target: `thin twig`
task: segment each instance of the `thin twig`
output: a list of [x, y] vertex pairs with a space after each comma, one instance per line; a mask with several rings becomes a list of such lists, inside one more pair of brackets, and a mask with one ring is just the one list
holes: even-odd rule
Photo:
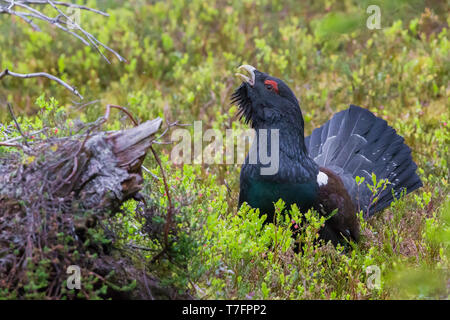
[[159, 177], [151, 172], [151, 171], [144, 166], [143, 165], [141, 166], [143, 170], [149, 174], [155, 179], [159, 181], [160, 179], [160, 177]]
[[27, 138], [23, 132], [14, 114], [12, 107], [10, 103], [7, 103], [7, 106], [9, 111], [12, 118], [15, 123], [17, 129], [23, 138], [25, 146], [26, 145], [29, 149], [28, 141], [27, 143]]
[[173, 206], [169, 188], [166, 177], [164, 169], [162, 165], [162, 163], [158, 155], [152, 146], [150, 146], [150, 150], [151, 150], [161, 170], [161, 172], [164, 184], [165, 191], [167, 196], [169, 205], [168, 210], [167, 216], [166, 223], [164, 227], [164, 239], [165, 247], [167, 248], [169, 247], [168, 242], [168, 235], [172, 224]]
[[126, 108], [121, 106], [108, 104], [106, 107], [106, 111], [104, 117], [104, 122], [105, 122], [109, 119], [110, 111], [111, 108], [115, 108], [120, 110], [124, 112], [132, 121], [135, 126], [138, 126], [139, 124], [131, 114]]
[[8, 75], [15, 77], [22, 78], [27, 78], [44, 77], [57, 82], [69, 90], [74, 94], [83, 99], [83, 97], [77, 90], [77, 89], [71, 86], [62, 80], [54, 76], [44, 72], [25, 74], [16, 73], [8, 70], [8, 69], [3, 70], [5, 71], [0, 72], [0, 79]]
[[90, 101], [86, 103], [80, 104], [82, 103], [78, 103], [74, 101], [71, 101], [75, 104], [76, 108], [75, 111], [79, 111], [87, 106], [94, 104], [101, 101], [100, 99], [95, 99], [97, 100]]
[[[83, 34], [88, 40], [93, 48], [96, 49], [99, 54], [109, 63], [111, 63], [107, 57], [102, 53], [97, 44], [98, 40], [96, 39], [89, 33], [80, 27], [79, 24], [74, 21], [70, 18], [55, 5], [51, 0], [47, 0], [50, 5], [59, 13], [59, 16], [63, 16], [66, 20], [65, 24], [66, 23], [69, 22], [72, 27], [73, 28], [81, 31]], [[121, 60], [121, 58], [119, 55], [119, 60]], [[99, 42], [102, 46], [104, 45]]]
[[126, 245], [130, 247], [130, 248], [137, 249], [145, 251], [153, 251], [155, 250], [147, 247], [141, 246], [131, 243], [130, 243]]
[[[101, 42], [90, 33], [83, 29], [79, 24], [64, 13], [58, 6], [62, 6], [75, 9], [93, 12], [104, 16], [109, 17], [108, 13], [81, 5], [63, 2], [48, 0], [31, 0], [27, 1], [23, 0], [0, 0], [0, 2], [5, 2], [8, 6], [0, 5], [0, 13], [8, 14], [16, 16], [22, 19], [29, 24], [35, 31], [40, 31], [40, 29], [31, 19], [35, 19], [41, 20], [56, 26], [58, 28], [82, 41], [84, 45], [92, 47], [109, 63], [110, 63], [109, 59], [103, 54], [99, 47], [102, 47], [113, 54], [122, 62], [126, 62], [126, 59], [114, 50]], [[51, 17], [44, 14], [38, 10], [33, 8], [32, 5], [37, 5], [41, 6], [49, 5], [58, 13], [56, 17]], [[25, 10], [23, 11], [19, 11], [13, 10], [16, 6]], [[80, 31], [81, 35], [76, 33], [76, 31]], [[63, 24], [67, 26], [67, 28], [63, 26]], [[68, 30], [70, 29], [74, 29], [74, 31]]]
[[14, 147], [23, 149], [23, 146], [19, 144], [14, 144], [2, 142], [0, 142], [0, 146], [10, 147]]
[[151, 300], [155, 300], [151, 292], [151, 290], [148, 285], [147, 278], [147, 276], [145, 270], [143, 270], [143, 278], [145, 286], [147, 290], [149, 296]]
[[8, 8], [5, 9], [5, 8], [0, 7], [0, 13], [6, 13], [17, 16], [18, 17], [22, 19], [26, 22], [31, 26], [33, 30], [37, 31], [41, 31], [41, 30], [32, 20], [28, 18], [29, 14], [15, 11], [11, 10]]
[[[57, 1], [52, 2], [56, 5], [68, 7], [75, 8], [87, 11], [95, 12], [96, 13], [104, 16], [109, 17], [109, 14], [102, 11], [85, 6], [76, 4]], [[44, 5], [48, 4], [47, 0], [30, 0], [26, 1], [16, 0], [13, 2], [24, 2], [29, 4]]]

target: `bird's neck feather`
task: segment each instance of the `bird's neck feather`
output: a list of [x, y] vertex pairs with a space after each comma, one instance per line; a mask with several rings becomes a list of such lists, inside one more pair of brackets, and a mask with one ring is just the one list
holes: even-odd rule
[[266, 129], [269, 145], [266, 150], [270, 150], [271, 130], [278, 129], [279, 139], [279, 169], [277, 174], [273, 175], [260, 176], [258, 170], [253, 171], [255, 175], [259, 175], [261, 179], [266, 180], [271, 180], [281, 182], [302, 182], [300, 183], [315, 181], [318, 173], [318, 166], [308, 155], [304, 140], [303, 127], [299, 125], [294, 125], [284, 122], [282, 123], [273, 123], [269, 125], [256, 128], [256, 138], [254, 143], [256, 143], [259, 151], [259, 144], [266, 142], [259, 139], [261, 129]]

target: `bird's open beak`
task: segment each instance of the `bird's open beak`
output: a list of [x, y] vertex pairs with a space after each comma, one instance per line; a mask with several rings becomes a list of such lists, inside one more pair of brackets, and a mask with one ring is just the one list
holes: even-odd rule
[[250, 65], [241, 65], [238, 69], [238, 70], [245, 69], [250, 76], [250, 77], [240, 73], [236, 73], [235, 75], [237, 76], [243, 81], [249, 83], [252, 87], [255, 83], [255, 72], [253, 72], [257, 69]]

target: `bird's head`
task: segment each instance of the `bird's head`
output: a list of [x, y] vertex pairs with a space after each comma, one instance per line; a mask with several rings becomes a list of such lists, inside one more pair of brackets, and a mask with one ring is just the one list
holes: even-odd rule
[[250, 123], [252, 127], [256, 129], [263, 128], [287, 128], [298, 127], [303, 134], [304, 123], [298, 101], [291, 89], [281, 80], [260, 71], [249, 65], [243, 65], [237, 70], [245, 70], [247, 74], [237, 73], [236, 75], [243, 80], [242, 84], [238, 87], [232, 95], [232, 103], [239, 105], [239, 113], [241, 120], [243, 117], [246, 123]]

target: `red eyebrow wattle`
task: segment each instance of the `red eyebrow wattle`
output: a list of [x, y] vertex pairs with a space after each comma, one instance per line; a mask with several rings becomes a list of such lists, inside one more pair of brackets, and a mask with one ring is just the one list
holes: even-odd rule
[[276, 93], [280, 92], [278, 90], [278, 85], [276, 81], [272, 80], [265, 80], [264, 84], [269, 85], [271, 85], [274, 89]]

